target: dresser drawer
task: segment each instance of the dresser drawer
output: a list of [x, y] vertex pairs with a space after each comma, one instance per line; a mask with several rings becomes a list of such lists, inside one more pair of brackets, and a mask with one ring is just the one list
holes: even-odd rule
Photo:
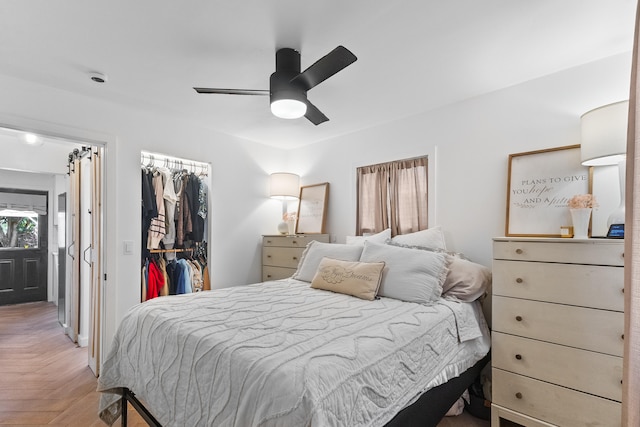
[[595, 427], [606, 426], [617, 427], [621, 426], [621, 404], [613, 401], [515, 374], [494, 368], [492, 372], [493, 387], [492, 392], [492, 400], [496, 404], [550, 423], [565, 427], [577, 426], [582, 427], [586, 426]]
[[297, 235], [293, 236], [263, 236], [263, 246], [265, 247], [276, 246], [280, 247], [301, 248], [305, 248], [309, 242], [314, 241], [328, 242], [328, 235]]
[[496, 332], [492, 333], [492, 366], [508, 371], [618, 401], [622, 399], [622, 358], [614, 356], [519, 337]]
[[296, 269], [304, 249], [300, 248], [270, 247], [264, 247], [262, 252], [263, 260], [263, 265], [266, 266], [270, 265], [273, 266], [292, 268]]
[[492, 318], [494, 331], [507, 333], [604, 353], [622, 357], [623, 347], [624, 314], [620, 312], [609, 311], [519, 299], [494, 295], [492, 301], [493, 307]]
[[506, 241], [494, 240], [493, 247], [494, 259], [500, 259], [545, 262], [601, 265], [624, 266], [624, 241], [600, 240], [593, 241], [564, 239], [567, 241], [561, 244], [547, 241], [524, 241], [512, 240]]
[[265, 265], [262, 269], [262, 282], [266, 281], [277, 280], [291, 277], [295, 273], [296, 269], [294, 268], [289, 268], [273, 266], [269, 266]]
[[619, 267], [587, 265], [544, 263], [519, 261], [493, 260], [493, 289], [494, 295], [499, 295], [558, 303], [620, 311], [624, 311], [624, 269]]

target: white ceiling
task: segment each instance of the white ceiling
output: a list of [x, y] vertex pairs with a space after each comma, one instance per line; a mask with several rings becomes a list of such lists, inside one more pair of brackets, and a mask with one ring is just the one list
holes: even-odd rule
[[[0, 5], [0, 73], [110, 101], [193, 119], [222, 132], [282, 148], [296, 147], [426, 111], [575, 66], [631, 50], [636, 0], [409, 0], [405, 1], [339, 0], [306, 1], [296, 0], [107, 0], [1, 0]], [[287, 46], [301, 51], [303, 70], [338, 45], [344, 45], [358, 57], [358, 61], [310, 91], [308, 97], [331, 120], [316, 127], [305, 119], [285, 120], [271, 116], [267, 97], [196, 94], [192, 86], [252, 89], [268, 89], [268, 78], [275, 68], [275, 50]], [[95, 70], [108, 75], [108, 82], [101, 85], [90, 81], [88, 74]]]

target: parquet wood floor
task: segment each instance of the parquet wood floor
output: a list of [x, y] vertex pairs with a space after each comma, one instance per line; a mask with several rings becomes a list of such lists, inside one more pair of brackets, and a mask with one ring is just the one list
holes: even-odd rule
[[[97, 415], [99, 395], [96, 391], [97, 381], [87, 364], [87, 349], [78, 347], [67, 338], [57, 320], [57, 308], [53, 303], [40, 302], [0, 307], [0, 426], [46, 426], [105, 427]], [[437, 427], [489, 427], [489, 422], [480, 420], [465, 413], [459, 416], [444, 419]], [[147, 424], [130, 408], [128, 426], [143, 427]]]

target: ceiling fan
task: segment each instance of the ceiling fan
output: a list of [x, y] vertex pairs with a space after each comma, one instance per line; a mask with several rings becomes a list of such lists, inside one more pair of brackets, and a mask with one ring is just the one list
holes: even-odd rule
[[301, 72], [300, 52], [290, 48], [282, 48], [276, 51], [276, 70], [270, 77], [270, 90], [234, 89], [210, 88], [194, 87], [197, 93], [204, 94], [217, 94], [270, 96], [271, 111], [276, 117], [292, 119], [304, 116], [316, 126], [329, 120], [322, 112], [307, 99], [307, 91], [345, 68], [357, 60], [356, 56], [343, 46], [339, 46]]

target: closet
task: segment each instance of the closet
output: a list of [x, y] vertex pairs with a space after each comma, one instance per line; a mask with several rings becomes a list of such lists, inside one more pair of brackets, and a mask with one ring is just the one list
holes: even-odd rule
[[157, 297], [197, 292], [210, 289], [207, 242], [209, 229], [209, 164], [143, 151], [141, 155], [142, 216], [141, 251], [141, 301], [146, 301]]

